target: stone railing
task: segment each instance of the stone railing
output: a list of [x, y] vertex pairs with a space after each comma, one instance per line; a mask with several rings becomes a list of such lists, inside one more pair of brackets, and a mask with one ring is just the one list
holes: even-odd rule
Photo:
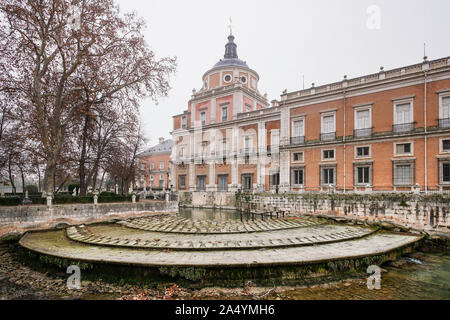
[[237, 207], [240, 203], [254, 203], [258, 210], [283, 210], [296, 215], [327, 215], [373, 222], [388, 222], [408, 228], [426, 231], [440, 232], [450, 235], [450, 197], [446, 195], [435, 195], [427, 196], [408, 194], [377, 194], [372, 195], [350, 194], [319, 194], [308, 193], [301, 195], [293, 195], [289, 194], [283, 195], [243, 195], [237, 198]]
[[95, 204], [81, 204], [59, 205], [45, 206], [41, 205], [33, 206], [5, 207], [0, 207], [0, 230], [9, 228], [18, 229], [24, 229], [42, 226], [47, 227], [53, 227], [61, 223], [72, 224], [83, 223], [97, 221], [105, 221], [114, 216], [119, 216], [123, 214], [131, 216], [142, 213], [169, 212], [175, 212], [178, 208], [178, 202], [174, 201], [148, 201], [150, 202], [127, 203], [108, 203], [93, 205]]
[[250, 206], [256, 210], [267, 211], [283, 210], [294, 215], [326, 215], [370, 222], [388, 222], [410, 228], [426, 231], [432, 231], [450, 235], [450, 195], [434, 194], [429, 196], [401, 193], [367, 194], [337, 194], [315, 193], [293, 194], [276, 195], [267, 193], [261, 194], [253, 194], [226, 192], [181, 192], [179, 199], [180, 206], [211, 208], [225, 208], [229, 209]]

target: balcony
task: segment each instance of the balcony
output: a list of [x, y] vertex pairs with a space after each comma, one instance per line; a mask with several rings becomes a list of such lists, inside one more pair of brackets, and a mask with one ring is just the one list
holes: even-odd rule
[[406, 123], [393, 125], [393, 132], [396, 133], [403, 133], [410, 132], [414, 130], [414, 122], [410, 122], [412, 123]]
[[445, 118], [447, 119], [439, 119], [439, 128], [441, 129], [446, 128], [450, 128], [450, 118]]
[[278, 154], [279, 152], [279, 145], [276, 145], [272, 146], [267, 146], [267, 155]]
[[255, 149], [251, 148], [242, 148], [240, 154], [242, 156], [246, 156], [255, 155], [256, 153]]
[[372, 128], [365, 128], [363, 129], [355, 129], [354, 132], [354, 138], [371, 137], [372, 135]]
[[291, 137], [290, 139], [291, 145], [300, 145], [305, 144], [305, 137], [303, 136], [299, 136], [295, 137]]
[[195, 156], [195, 160], [196, 162], [201, 161], [202, 161], [202, 162], [206, 160], [207, 156], [206, 152], [204, 153], [196, 153]]
[[336, 132], [332, 132], [328, 133], [322, 133], [320, 137], [320, 140], [323, 141], [332, 141], [336, 140]]

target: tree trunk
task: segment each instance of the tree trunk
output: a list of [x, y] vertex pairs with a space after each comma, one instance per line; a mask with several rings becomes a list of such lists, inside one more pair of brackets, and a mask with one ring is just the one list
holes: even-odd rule
[[80, 196], [85, 196], [87, 192], [86, 170], [85, 165], [86, 161], [87, 149], [87, 135], [89, 123], [90, 116], [86, 113], [84, 121], [84, 125], [82, 135], [82, 147], [79, 165], [79, 169], [80, 191]]
[[12, 192], [15, 196], [16, 192], [16, 188], [14, 182], [14, 180], [12, 174], [12, 166], [11, 162], [12, 154], [9, 154], [8, 168], [8, 172], [11, 185], [12, 191]]
[[51, 159], [47, 162], [44, 174], [44, 182], [43, 180], [44, 187], [44, 191], [48, 194], [53, 194], [54, 192], [54, 180], [56, 168], [56, 162]]
[[38, 176], [38, 192], [41, 192], [41, 172], [38, 164], [37, 168]]

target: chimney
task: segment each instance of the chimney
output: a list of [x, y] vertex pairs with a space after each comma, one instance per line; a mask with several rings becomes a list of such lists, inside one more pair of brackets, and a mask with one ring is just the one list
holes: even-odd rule
[[161, 137], [159, 139], [159, 144], [162, 144], [165, 140], [165, 138]]

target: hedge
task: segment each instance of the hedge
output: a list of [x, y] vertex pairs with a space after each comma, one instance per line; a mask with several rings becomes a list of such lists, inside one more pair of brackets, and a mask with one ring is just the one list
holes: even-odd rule
[[[53, 204], [90, 204], [94, 203], [94, 199], [93, 195], [91, 195], [80, 197], [74, 197], [70, 195], [56, 195], [53, 200]], [[117, 195], [114, 193], [101, 193], [98, 199], [98, 203], [130, 202], [132, 202], [132, 196], [127, 196]], [[12, 197], [0, 198], [0, 206], [17, 206], [21, 204], [23, 197]], [[34, 196], [29, 198], [33, 204], [38, 205], [42, 205], [46, 204], [47, 199], [40, 196]], [[136, 201], [139, 202], [139, 196], [136, 196]]]

